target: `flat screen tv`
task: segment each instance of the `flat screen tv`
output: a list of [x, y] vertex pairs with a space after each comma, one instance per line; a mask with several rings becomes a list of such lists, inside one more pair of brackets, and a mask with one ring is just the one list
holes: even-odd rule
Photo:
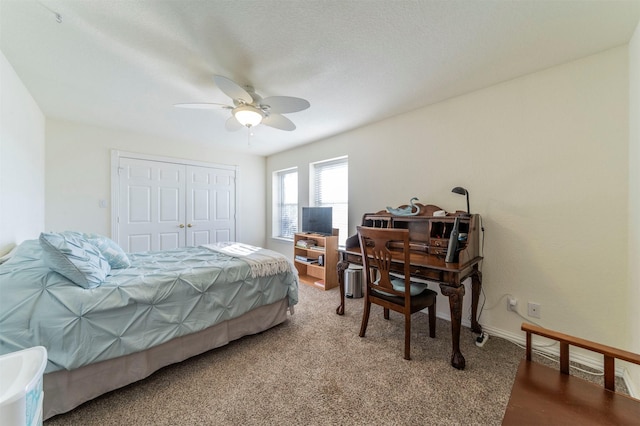
[[302, 207], [302, 232], [309, 233], [313, 233], [325, 235], [332, 235], [332, 207]]

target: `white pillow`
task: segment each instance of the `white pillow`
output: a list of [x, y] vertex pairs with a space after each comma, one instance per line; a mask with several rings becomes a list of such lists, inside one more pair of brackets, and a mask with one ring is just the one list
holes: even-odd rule
[[17, 246], [13, 245], [12, 244], [12, 248], [6, 253], [0, 257], [0, 264], [4, 263], [10, 259], [15, 253], [17, 249]]
[[39, 239], [43, 252], [43, 261], [49, 267], [83, 288], [93, 288], [99, 286], [105, 279], [111, 268], [108, 262], [97, 248], [79, 235], [75, 233], [41, 233]]

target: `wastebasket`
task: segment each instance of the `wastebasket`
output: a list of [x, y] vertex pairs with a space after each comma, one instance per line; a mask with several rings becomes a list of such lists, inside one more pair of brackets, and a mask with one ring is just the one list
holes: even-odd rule
[[345, 282], [345, 296], [348, 298], [359, 298], [363, 297], [362, 279], [362, 275], [363, 271], [361, 266], [351, 266], [345, 270], [345, 274], [344, 278]]
[[43, 389], [43, 375], [47, 362], [47, 353], [46, 348], [38, 346], [0, 356], [0, 421], [2, 425], [13, 426], [29, 426], [42, 425]]

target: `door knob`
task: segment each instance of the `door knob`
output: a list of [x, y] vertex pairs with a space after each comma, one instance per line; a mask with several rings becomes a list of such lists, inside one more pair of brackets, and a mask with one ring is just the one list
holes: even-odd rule
[[187, 227], [191, 228], [193, 225], [192, 224], [188, 224]]
[[180, 228], [184, 228], [186, 226], [184, 224], [180, 224], [179, 226]]

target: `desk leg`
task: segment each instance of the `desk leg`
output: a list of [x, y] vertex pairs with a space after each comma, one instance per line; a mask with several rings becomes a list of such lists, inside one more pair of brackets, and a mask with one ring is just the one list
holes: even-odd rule
[[460, 338], [462, 311], [462, 303], [465, 290], [463, 284], [457, 287], [441, 283], [440, 285], [441, 293], [449, 298], [451, 317], [452, 343], [452, 348], [451, 365], [457, 369], [462, 370], [465, 366], [465, 359], [460, 350]]
[[349, 262], [345, 261], [346, 260], [342, 260], [338, 262], [337, 266], [338, 282], [340, 290], [340, 304], [336, 310], [337, 315], [343, 315], [345, 307], [345, 296], [344, 275], [344, 271], [349, 267]]
[[478, 321], [477, 311], [478, 309], [479, 297], [481, 292], [482, 284], [482, 274], [479, 270], [478, 265], [476, 264], [473, 271], [472, 276], [472, 307], [471, 330], [475, 333], [482, 334], [482, 328]]

